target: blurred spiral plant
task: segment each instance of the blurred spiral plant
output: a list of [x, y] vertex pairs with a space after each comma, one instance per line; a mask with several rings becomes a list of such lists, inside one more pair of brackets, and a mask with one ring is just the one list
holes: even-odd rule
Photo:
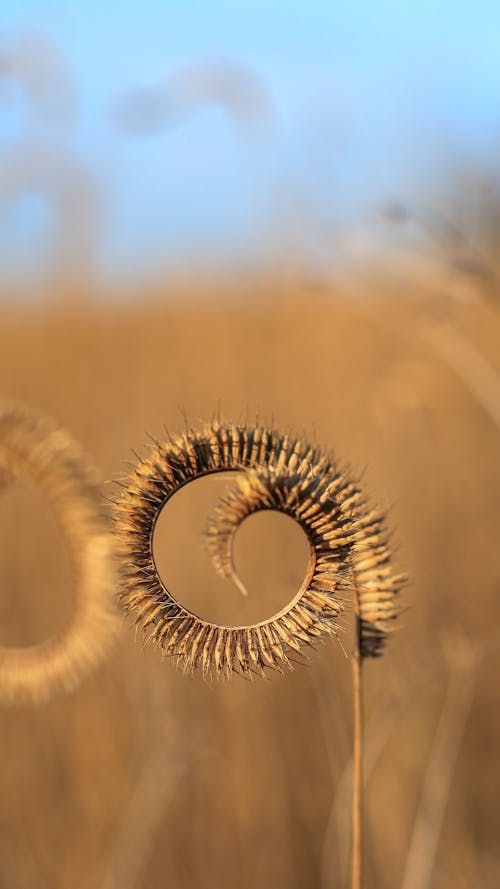
[[230, 121], [240, 133], [244, 134], [273, 119], [275, 112], [274, 102], [266, 86], [249, 68], [234, 60], [220, 59], [206, 59], [197, 61], [178, 69], [160, 83], [130, 90], [117, 99], [112, 107], [111, 116], [116, 128], [125, 135], [137, 137], [150, 137], [177, 127], [202, 108], [215, 105], [226, 111]]
[[25, 28], [14, 33], [0, 47], [0, 112], [15, 109], [23, 114], [21, 131], [13, 143], [3, 146], [0, 155], [0, 214], [6, 216], [23, 197], [41, 196], [50, 211], [50, 234], [47, 260], [44, 265], [52, 282], [63, 282], [70, 276], [84, 278], [94, 268], [99, 239], [103, 230], [104, 212], [103, 192], [97, 177], [77, 154], [67, 138], [79, 122], [80, 104], [79, 89], [73, 69], [63, 50], [51, 38], [35, 29]]
[[105, 210], [102, 192], [96, 177], [76, 155], [68, 149], [52, 143], [43, 141], [36, 142], [26, 138], [0, 154], [0, 210], [4, 212], [24, 195], [35, 194], [45, 199], [52, 214], [52, 235], [48, 266], [52, 273], [62, 278], [66, 273], [75, 272], [80, 275], [93, 266], [100, 234], [103, 228]]
[[59, 45], [45, 34], [33, 28], [23, 28], [14, 33], [0, 48], [0, 84], [2, 100], [0, 106], [7, 107], [12, 101], [17, 102], [16, 93], [21, 89], [21, 97], [27, 106], [30, 126], [34, 123], [40, 124], [72, 126], [76, 123], [79, 111], [79, 92], [76, 78], [69, 60]]
[[120, 626], [113, 599], [115, 580], [113, 540], [103, 511], [97, 474], [78, 444], [51, 420], [19, 404], [3, 402], [0, 406], [0, 492], [18, 477], [31, 479], [40, 489], [50, 504], [68, 545], [73, 569], [75, 602], [71, 621], [61, 633], [39, 644], [23, 647], [0, 646], [0, 701], [7, 703], [44, 703], [58, 693], [75, 689], [105, 658]]

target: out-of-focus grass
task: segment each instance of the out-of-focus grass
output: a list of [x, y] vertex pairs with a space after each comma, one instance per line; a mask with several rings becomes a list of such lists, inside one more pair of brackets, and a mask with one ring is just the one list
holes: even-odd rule
[[[74, 432], [109, 478], [120, 474], [131, 450], [146, 443], [146, 431], [160, 437], [165, 423], [174, 432], [183, 426], [182, 407], [192, 422], [221, 410], [228, 418], [267, 417], [330, 446], [360, 471], [380, 504], [389, 503], [403, 564], [414, 580], [406, 596], [409, 607], [384, 659], [367, 666], [367, 880], [372, 889], [400, 887], [425, 771], [454, 666], [449, 644], [465, 635], [480, 647], [475, 694], [449, 795], [434, 873], [435, 887], [497, 887], [500, 876], [498, 845], [499, 637], [500, 607], [498, 430], [469, 391], [421, 333], [437, 294], [410, 287], [382, 296], [375, 283], [358, 280], [319, 289], [289, 281], [238, 282], [217, 298], [208, 285], [193, 283], [189, 299], [94, 307], [23, 312], [3, 309], [0, 330], [0, 376], [2, 392], [43, 409]], [[41, 709], [3, 709], [0, 725], [2, 764], [0, 771], [1, 872], [9, 889], [76, 889], [183, 886], [295, 889], [344, 884], [349, 835], [349, 801], [343, 802], [350, 749], [350, 672], [340, 647], [329, 644], [312, 657], [311, 666], [268, 682], [211, 684], [185, 679], [152, 651], [143, 651], [128, 626], [111, 660], [72, 697], [62, 698]], [[254, 601], [247, 607], [238, 592], [217, 579], [202, 548], [201, 529], [211, 490], [180, 495], [159, 541], [163, 571], [179, 595], [203, 612], [204, 602], [245, 621], [245, 608], [264, 609], [271, 593], [273, 607], [293, 595], [304, 554], [283, 522], [249, 529], [241, 557], [243, 574]], [[30, 642], [59, 624], [69, 607], [68, 569], [54, 528], [37, 496], [23, 485], [9, 490], [0, 513], [0, 621], [2, 642]], [[454, 321], [499, 372], [500, 315], [491, 306], [471, 302]], [[350, 645], [348, 618], [343, 644]]]

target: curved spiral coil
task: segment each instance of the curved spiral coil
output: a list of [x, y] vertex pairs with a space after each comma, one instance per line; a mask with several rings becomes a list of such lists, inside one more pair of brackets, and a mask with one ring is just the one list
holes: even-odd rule
[[[200, 667], [205, 675], [263, 673], [267, 668], [281, 670], [292, 665], [292, 658], [326, 636], [336, 635], [339, 617], [349, 592], [357, 596], [362, 630], [362, 655], [379, 655], [398, 609], [396, 599], [404, 578], [393, 575], [381, 516], [367, 506], [358, 486], [335, 462], [307, 443], [259, 425], [249, 426], [216, 423], [153, 446], [123, 483], [115, 504], [114, 520], [121, 547], [121, 604], [167, 655], [173, 656], [188, 673]], [[311, 554], [308, 573], [300, 590], [287, 606], [266, 620], [243, 626], [224, 626], [206, 620], [184, 607], [165, 586], [158, 572], [153, 553], [153, 537], [159, 514], [176, 491], [203, 475], [232, 471], [241, 473], [234, 488], [216, 504], [206, 533], [217, 570], [226, 577], [235, 574], [232, 565], [232, 539], [239, 525], [251, 513], [265, 509], [277, 510], [294, 518], [303, 529], [309, 541]]]

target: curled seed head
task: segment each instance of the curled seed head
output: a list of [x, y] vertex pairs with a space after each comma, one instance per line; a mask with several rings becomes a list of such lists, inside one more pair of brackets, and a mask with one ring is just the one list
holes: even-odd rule
[[[204, 674], [263, 673], [267, 668], [282, 671], [307, 647], [337, 632], [339, 616], [349, 593], [359, 586], [359, 609], [363, 630], [363, 655], [378, 655], [397, 610], [394, 600], [399, 586], [385, 571], [388, 557], [380, 520], [365, 506], [358, 487], [335, 463], [307, 443], [264, 427], [216, 423], [153, 446], [122, 485], [115, 505], [114, 520], [120, 542], [122, 582], [120, 596], [123, 607], [148, 632], [165, 653], [174, 656], [188, 673], [199, 667]], [[225, 626], [204, 620], [177, 601], [159, 575], [153, 555], [153, 534], [159, 514], [172, 495], [187, 483], [210, 473], [238, 471], [235, 485], [217, 502], [207, 528], [207, 540], [217, 569], [224, 577], [233, 576], [232, 543], [236, 530], [248, 515], [267, 508], [285, 513], [297, 521], [309, 540], [311, 554], [307, 577], [293, 600], [284, 609], [256, 625]], [[373, 592], [382, 589], [379, 579], [394, 598], [377, 613], [373, 607]]]
[[75, 604], [72, 618], [62, 632], [40, 644], [24, 647], [0, 647], [0, 700], [7, 702], [43, 702], [58, 692], [75, 688], [104, 658], [119, 629], [119, 618], [113, 605], [113, 592], [115, 583], [114, 546], [102, 508], [97, 475], [78, 444], [52, 421], [21, 405], [8, 403], [0, 405], [0, 492], [13, 477], [28, 477], [42, 490], [51, 506], [69, 547], [74, 579]]

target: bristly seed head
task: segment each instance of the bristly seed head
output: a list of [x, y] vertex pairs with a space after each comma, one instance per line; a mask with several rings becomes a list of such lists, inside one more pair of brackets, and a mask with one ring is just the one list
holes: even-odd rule
[[[361, 656], [379, 656], [399, 610], [396, 601], [404, 577], [392, 575], [390, 554], [381, 516], [368, 508], [356, 483], [334, 461], [307, 443], [261, 425], [245, 426], [215, 422], [198, 431], [187, 429], [183, 435], [162, 444], [156, 442], [144, 459], [140, 459], [116, 498], [114, 520], [121, 547], [121, 603], [164, 653], [175, 657], [187, 673], [200, 668], [204, 675], [263, 674], [266, 669], [292, 668], [294, 658], [308, 647], [338, 632], [339, 618], [349, 594], [353, 595], [359, 620]], [[161, 580], [153, 556], [153, 536], [158, 515], [178, 488], [202, 476], [230, 470], [241, 473], [228, 493], [217, 502], [207, 527], [207, 539], [216, 569], [225, 577], [234, 577], [232, 546], [235, 533], [246, 517], [260, 510], [276, 510], [296, 519], [308, 538], [311, 552], [308, 574], [296, 596], [283, 610], [255, 625], [225, 626], [204, 620], [179, 603]]]

